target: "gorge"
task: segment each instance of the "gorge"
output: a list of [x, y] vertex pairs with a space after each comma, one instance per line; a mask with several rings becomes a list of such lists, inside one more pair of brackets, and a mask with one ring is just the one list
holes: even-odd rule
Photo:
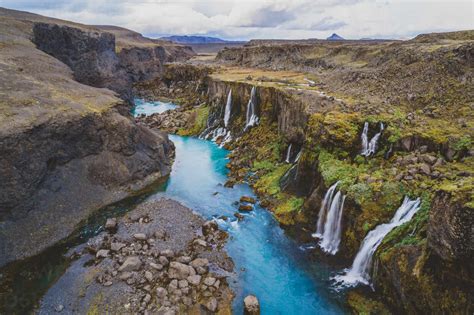
[[472, 257], [474, 248], [474, 147], [473, 91], [474, 31], [423, 35], [407, 41], [250, 41], [244, 46], [220, 49], [212, 60], [195, 54], [191, 47], [151, 38], [114, 26], [91, 26], [0, 8], [0, 63], [2, 92], [0, 96], [0, 250], [0, 313], [78, 313], [241, 314], [249, 311], [248, 296], [263, 314], [370, 314], [423, 313], [470, 314], [474, 310]]

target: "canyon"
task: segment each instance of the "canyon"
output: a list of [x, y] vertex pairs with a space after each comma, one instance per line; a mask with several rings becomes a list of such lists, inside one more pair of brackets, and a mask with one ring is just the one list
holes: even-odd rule
[[[3, 283], [15, 283], [16, 266], [32, 265], [50, 248], [67, 243], [58, 256], [74, 250], [67, 268], [31, 304], [45, 314], [58, 309], [54, 298], [75, 279], [95, 279], [90, 288], [73, 287], [60, 299], [75, 305], [78, 312], [87, 312], [86, 302], [101, 312], [106, 310], [142, 312], [242, 312], [244, 295], [254, 293], [240, 286], [241, 281], [259, 293], [262, 313], [287, 309], [288, 314], [298, 308], [298, 298], [307, 297], [308, 313], [320, 310], [337, 313], [473, 313], [474, 272], [470, 259], [474, 254], [474, 84], [474, 31], [421, 35], [408, 41], [251, 41], [242, 46], [220, 49], [213, 59], [201, 59], [190, 47], [147, 38], [135, 32], [112, 26], [91, 26], [0, 8], [1, 41], [0, 116], [0, 265]], [[312, 294], [274, 289], [279, 301], [264, 294], [271, 289], [239, 275], [232, 285], [229, 274], [243, 271], [257, 278], [258, 270], [271, 276], [277, 266], [312, 288], [306, 281], [318, 282]], [[70, 238], [111, 205], [132, 212], [111, 215], [118, 223], [118, 232], [107, 230], [104, 217], [90, 239], [72, 242]], [[271, 254], [275, 266], [258, 267], [237, 254], [260, 242], [271, 243], [260, 250]], [[191, 176], [207, 149], [220, 171], [206, 179]], [[178, 105], [166, 111], [131, 115], [139, 97], [140, 102], [167, 101]], [[148, 262], [119, 281], [129, 257]], [[134, 291], [127, 300], [115, 300], [113, 290], [127, 290], [128, 278]], [[0, 293], [2, 304], [14, 294], [6, 284]], [[167, 224], [172, 237], [167, 238], [154, 232]], [[208, 260], [201, 272], [190, 262], [204, 258]], [[197, 271], [208, 284], [190, 285]], [[255, 239], [250, 235], [268, 232], [277, 239]], [[76, 276], [75, 272], [87, 261], [95, 266]], [[319, 275], [303, 276], [311, 263], [315, 265]], [[275, 254], [289, 255], [287, 264], [278, 265]], [[96, 293], [81, 302], [79, 290]], [[165, 256], [170, 267], [153, 268]], [[263, 253], [256, 253], [254, 259], [265, 264]], [[179, 200], [146, 200], [163, 196]], [[291, 293], [295, 300], [281, 301]], [[123, 242], [122, 248], [110, 246]]]

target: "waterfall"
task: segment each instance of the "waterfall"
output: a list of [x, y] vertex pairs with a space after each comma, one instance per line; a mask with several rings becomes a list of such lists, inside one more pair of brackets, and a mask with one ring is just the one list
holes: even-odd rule
[[346, 269], [343, 274], [335, 277], [336, 282], [342, 286], [356, 286], [358, 283], [369, 284], [370, 276], [369, 274], [373, 255], [385, 236], [396, 227], [408, 222], [415, 214], [419, 210], [421, 201], [418, 197], [416, 200], [411, 200], [407, 197], [405, 197], [403, 203], [398, 209], [390, 222], [383, 224], [377, 226], [374, 230], [370, 231], [364, 239], [350, 269]]
[[258, 123], [259, 119], [257, 115], [256, 114], [256, 88], [257, 87], [253, 86], [251, 91], [251, 95], [248, 103], [246, 115], [246, 125], [244, 130], [248, 129], [250, 127], [254, 126]]
[[325, 195], [319, 212], [316, 231], [312, 236], [320, 239], [319, 245], [324, 252], [334, 255], [338, 251], [341, 238], [342, 226], [341, 227], [342, 219], [342, 215], [345, 197], [339, 190], [336, 194], [334, 194], [339, 183], [337, 182], [329, 188]]
[[368, 122], [365, 122], [363, 130], [361, 137], [362, 143], [362, 150], [361, 155], [368, 157], [369, 156], [375, 153], [377, 148], [378, 140], [380, 138], [381, 134], [384, 129], [384, 127], [383, 123], [380, 123], [380, 130], [370, 141], [369, 143], [368, 138], [368, 126], [369, 128]]
[[364, 156], [368, 149], [368, 129], [369, 125], [367, 121], [366, 123], [365, 121], [363, 131], [361, 136], [362, 144], [362, 150], [361, 154]]
[[291, 156], [291, 152], [292, 144], [290, 143], [287, 150], [286, 158], [285, 162], [288, 163], [290, 163]]
[[296, 163], [300, 159], [303, 149], [301, 149], [298, 153], [296, 157], [294, 162]]
[[227, 99], [225, 110], [224, 119], [224, 124], [225, 128], [227, 128], [231, 114], [232, 98], [232, 90], [230, 89], [228, 94]]

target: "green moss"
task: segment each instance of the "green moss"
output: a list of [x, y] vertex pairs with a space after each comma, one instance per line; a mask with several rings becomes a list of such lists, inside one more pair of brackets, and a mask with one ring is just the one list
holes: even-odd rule
[[285, 196], [283, 197], [285, 201], [280, 204], [276, 207], [275, 212], [277, 215], [291, 212], [300, 211], [304, 203], [304, 199], [292, 196], [292, 197]]
[[253, 164], [252, 170], [254, 171], [263, 170], [272, 171], [275, 167], [275, 163], [269, 160], [265, 160], [261, 161], [254, 161]]
[[346, 190], [352, 185], [356, 182], [359, 175], [366, 171], [366, 167], [363, 165], [359, 166], [351, 163], [349, 159], [345, 160], [339, 160], [334, 154], [329, 152], [325, 150], [321, 150], [319, 154], [319, 170], [327, 186], [331, 185], [337, 181], [340, 181], [339, 188]]
[[354, 314], [366, 315], [373, 314], [382, 315], [386, 315], [391, 314], [384, 304], [380, 302], [373, 299], [369, 298], [364, 295], [354, 291], [348, 293], [348, 304], [352, 309]]
[[191, 127], [178, 130], [177, 134], [181, 136], [185, 136], [198, 135], [206, 128], [206, 125], [209, 114], [209, 107], [205, 106], [201, 106], [192, 110], [191, 119], [192, 120], [188, 123], [192, 126]]
[[462, 137], [455, 143], [454, 148], [455, 150], [459, 151], [465, 149], [469, 149], [473, 148], [474, 143], [470, 135], [466, 135]]
[[288, 171], [291, 166], [287, 164], [283, 164], [275, 167], [272, 171], [262, 176], [255, 182], [254, 187], [257, 191], [259, 193], [268, 195], [273, 196], [280, 192], [279, 182], [282, 176]]

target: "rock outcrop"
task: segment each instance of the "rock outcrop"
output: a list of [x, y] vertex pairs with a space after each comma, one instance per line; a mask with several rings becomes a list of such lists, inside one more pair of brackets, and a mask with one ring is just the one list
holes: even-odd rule
[[109, 88], [117, 92], [124, 99], [131, 100], [131, 80], [125, 70], [120, 68], [120, 61], [115, 52], [115, 35], [105, 32], [95, 31], [62, 25], [43, 23], [35, 23], [33, 27], [33, 41], [39, 49], [51, 55], [60, 60], [67, 65], [73, 70], [75, 79], [79, 82], [89, 85], [101, 88]]
[[[37, 126], [30, 131], [3, 136], [0, 141], [2, 169], [0, 171], [3, 180], [0, 185], [2, 198], [1, 205], [1, 216], [3, 220], [1, 244], [7, 251], [1, 256], [0, 266], [10, 261], [29, 256], [69, 235], [78, 223], [100, 207], [121, 199], [168, 175], [171, 167], [171, 159], [174, 153], [173, 145], [166, 136], [136, 125], [128, 118], [121, 116], [116, 110], [112, 109], [103, 114], [92, 114], [82, 118], [64, 120]], [[33, 231], [32, 238], [21, 236], [24, 230]]]
[[73, 70], [75, 79], [82, 83], [101, 88], [108, 88], [118, 93], [121, 98], [131, 103], [133, 98], [132, 89], [133, 83], [151, 80], [161, 75], [165, 62], [186, 59], [194, 54], [187, 51], [188, 47], [182, 46], [173, 47], [173, 52], [168, 51], [164, 46], [154, 43], [146, 43], [149, 45], [141, 45], [135, 46], [117, 47], [115, 35], [106, 31], [85, 27], [76, 27], [40, 22], [33, 24], [33, 41], [39, 49], [55, 57], [65, 63]]
[[433, 201], [429, 220], [428, 239], [429, 245], [443, 260], [450, 261], [468, 260], [474, 256], [474, 209], [460, 202], [453, 202], [451, 195], [445, 192], [439, 192]]
[[[165, 134], [139, 126], [132, 120], [124, 102], [108, 89], [99, 89], [78, 82], [78, 80], [91, 85], [107, 86], [113, 79], [119, 60], [115, 57], [114, 35], [91, 31], [88, 27], [56, 20], [51, 21], [43, 17], [0, 8], [0, 34], [2, 50], [0, 54], [0, 86], [2, 91], [9, 91], [0, 95], [0, 178], [0, 267], [15, 260], [32, 256], [71, 234], [81, 221], [102, 207], [131, 196], [164, 179], [169, 174], [174, 151], [174, 147]], [[57, 57], [57, 59], [36, 48], [36, 44]], [[57, 26], [55, 21], [64, 26]]]

